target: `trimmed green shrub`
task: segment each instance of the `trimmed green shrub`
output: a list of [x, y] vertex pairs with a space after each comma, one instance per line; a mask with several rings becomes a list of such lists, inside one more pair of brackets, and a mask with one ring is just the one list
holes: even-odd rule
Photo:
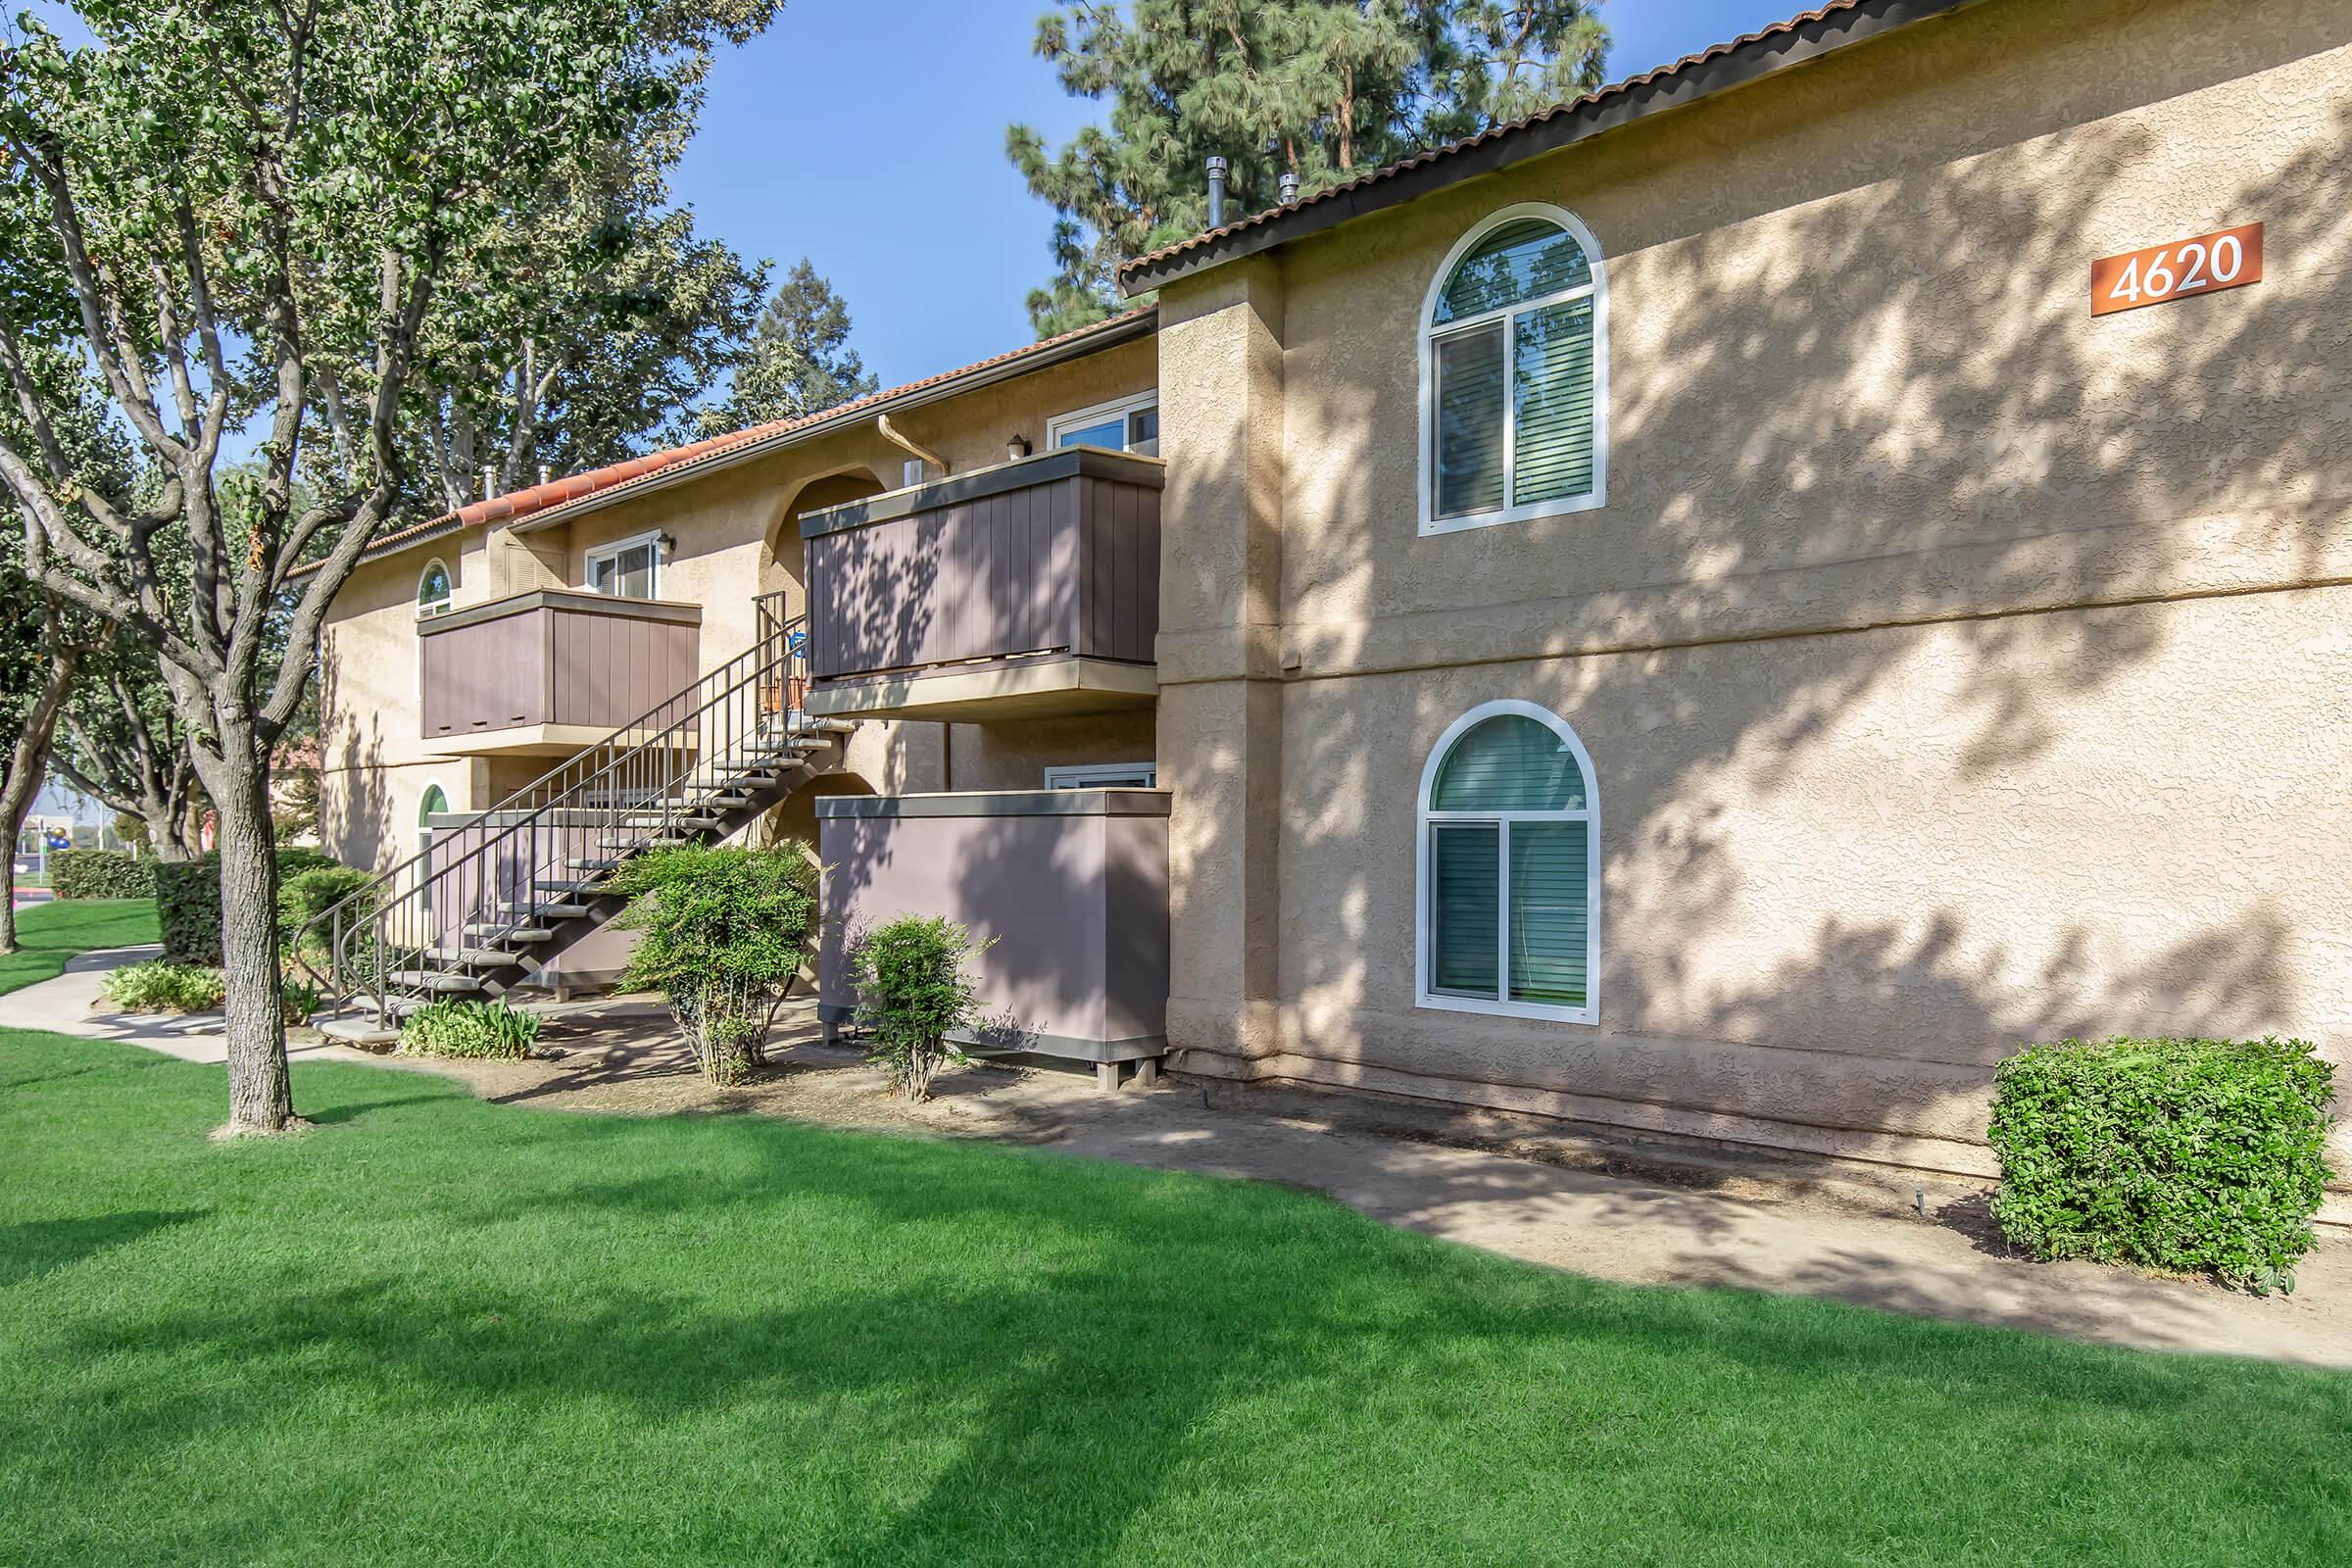
[[[218, 851], [176, 864], [158, 862], [154, 869], [160, 927], [166, 956], [183, 961], [216, 965], [221, 962], [221, 916], [220, 901], [220, 864]], [[332, 858], [308, 847], [282, 846], [275, 851], [281, 890], [291, 879], [305, 872], [337, 865]]]
[[224, 979], [218, 967], [156, 959], [122, 966], [109, 972], [100, 986], [103, 1000], [119, 1010], [132, 1012], [201, 1012], [220, 1008], [225, 997]]
[[[289, 959], [296, 957], [296, 941], [309, 922], [365, 887], [372, 879], [370, 873], [358, 868], [332, 863], [304, 869], [282, 877], [279, 898], [279, 930], [283, 951]], [[327, 940], [323, 931], [308, 945], [314, 950], [309, 956], [316, 961], [324, 957]], [[347, 912], [346, 930], [367, 917], [368, 904], [364, 904]]]
[[398, 1049], [402, 1054], [461, 1058], [520, 1059], [530, 1057], [542, 1023], [536, 1015], [520, 1012], [501, 1001], [435, 1001], [414, 1009], [402, 1022]]
[[622, 866], [611, 885], [632, 901], [614, 924], [640, 935], [620, 981], [624, 988], [663, 992], [680, 1031], [693, 1047], [708, 1082], [722, 1086], [740, 1082], [764, 1060], [764, 1047], [774, 1014], [804, 965], [818, 921], [817, 869], [803, 846], [790, 840], [772, 848], [687, 847], [649, 853]]
[[2201, 1273], [2259, 1292], [2292, 1288], [2292, 1267], [2314, 1243], [2311, 1222], [2329, 1175], [2325, 1156], [2333, 1070], [2302, 1041], [2232, 1042], [2183, 1038], [2119, 1039], [2087, 1044], [2074, 1039], [2030, 1047], [1999, 1064], [1988, 1134], [2003, 1175], [1991, 1209], [2006, 1238], [2039, 1256], [2130, 1263], [2169, 1273]]
[[143, 899], [156, 893], [154, 862], [137, 859], [123, 852], [92, 849], [57, 850], [47, 858], [53, 894], [58, 900]]
[[944, 918], [908, 915], [859, 935], [850, 952], [858, 997], [858, 1021], [869, 1034], [869, 1061], [883, 1067], [893, 1092], [909, 1101], [928, 1100], [931, 1080], [943, 1066], [965, 1064], [964, 1052], [946, 1037], [976, 1023], [977, 992], [967, 961], [976, 951], [965, 927]]

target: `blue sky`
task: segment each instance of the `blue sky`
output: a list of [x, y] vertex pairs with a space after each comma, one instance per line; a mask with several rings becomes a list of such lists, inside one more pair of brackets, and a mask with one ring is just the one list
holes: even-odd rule
[[[677, 196], [697, 208], [701, 226], [750, 256], [774, 258], [782, 268], [806, 254], [847, 298], [855, 323], [853, 343], [888, 386], [1017, 347], [1032, 336], [1021, 301], [1047, 273], [1051, 212], [1031, 199], [1002, 151], [1005, 123], [1025, 120], [1055, 143], [1099, 113], [1100, 105], [1066, 98], [1030, 46], [1043, 0], [790, 0], [773, 27], [715, 66], [701, 128], [673, 184]], [[1603, 14], [1614, 35], [1608, 74], [1614, 80], [1785, 19], [1813, 0], [1606, 0]]]

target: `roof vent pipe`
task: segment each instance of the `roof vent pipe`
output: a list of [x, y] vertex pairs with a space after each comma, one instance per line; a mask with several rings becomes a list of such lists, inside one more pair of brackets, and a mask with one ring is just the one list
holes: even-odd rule
[[481, 477], [482, 500], [493, 499], [497, 494], [496, 467], [491, 465], [483, 465], [480, 471]]
[[1279, 204], [1286, 207], [1296, 204], [1298, 199], [1300, 187], [1300, 177], [1297, 172], [1293, 171], [1282, 174], [1279, 181]]
[[1229, 166], [1227, 159], [1213, 154], [1206, 159], [1208, 217], [1208, 225], [1212, 230], [1223, 226], [1227, 176]]
[[537, 482], [544, 486], [550, 482], [552, 474], [551, 466], [545, 463], [537, 464]]

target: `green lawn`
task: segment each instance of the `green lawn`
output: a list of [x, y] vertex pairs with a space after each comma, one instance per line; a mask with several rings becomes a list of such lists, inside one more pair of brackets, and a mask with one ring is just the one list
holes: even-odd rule
[[2122, 1352], [1802, 1300], [1615, 1287], [1533, 1269], [1385, 1229], [1315, 1197], [999, 1149], [837, 1135], [751, 1117], [600, 1118], [480, 1103], [436, 1078], [324, 1063], [296, 1068], [298, 1103], [324, 1126], [304, 1139], [216, 1147], [203, 1135], [223, 1113], [220, 1074], [121, 1046], [18, 1033], [0, 1043], [0, 1559], [48, 1564], [1150, 1563], [2083, 1564], [2352, 1562], [2352, 1379], [2262, 1365]]
[[17, 914], [20, 952], [0, 956], [0, 996], [59, 975], [69, 957], [86, 951], [159, 942], [156, 903], [151, 899], [112, 901], [47, 902], [20, 909]]

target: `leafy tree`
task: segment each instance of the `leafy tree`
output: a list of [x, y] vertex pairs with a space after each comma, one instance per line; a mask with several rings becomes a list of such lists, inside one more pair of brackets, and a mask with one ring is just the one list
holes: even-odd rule
[[795, 265], [760, 316], [746, 362], [736, 372], [729, 421], [734, 426], [799, 416], [827, 409], [875, 391], [879, 380], [865, 370], [858, 355], [847, 345], [853, 325], [846, 303], [806, 258]]
[[[54, 760], [56, 734], [89, 663], [108, 657], [116, 632], [112, 624], [30, 579], [13, 553], [0, 557], [0, 735], [9, 736], [0, 763], [0, 822], [8, 835], [10, 855], [0, 873], [0, 954], [17, 950], [14, 893], [15, 843]], [[104, 401], [77, 383], [70, 357], [51, 347], [25, 356], [25, 377], [52, 398], [56, 413], [48, 427], [57, 460], [76, 484], [120, 490], [127, 487], [131, 464], [127, 442], [108, 416]], [[23, 441], [31, 428], [12, 402], [0, 405], [0, 439]], [[11, 537], [23, 537], [26, 521], [0, 489], [0, 524]]]
[[[678, 101], [668, 65], [712, 32], [709, 20], [650, 0], [563, 0], [523, 7], [380, 5], [359, 0], [78, 0], [95, 44], [71, 48], [28, 17], [0, 59], [0, 368], [25, 429], [0, 433], [0, 479], [24, 517], [23, 566], [34, 584], [155, 646], [171, 696], [191, 725], [193, 765], [218, 816], [231, 1133], [275, 1133], [294, 1121], [283, 1040], [268, 780], [272, 752], [303, 704], [324, 611], [400, 502], [413, 458], [403, 434], [416, 375], [446, 385], [454, 303], [444, 285], [527, 224], [554, 179], [597, 147], [624, 144]], [[59, 435], [70, 414], [97, 394], [122, 415], [160, 481], [148, 495], [79, 481]], [[219, 454], [229, 430], [261, 427], [257, 480], [240, 501], [224, 496]], [[46, 388], [34, 372], [41, 354], [64, 355], [76, 370], [71, 396]], [[305, 502], [295, 480], [314, 443], [332, 453], [317, 494]]]
[[176, 706], [154, 646], [123, 634], [83, 660], [78, 682], [63, 711], [54, 764], [59, 775], [84, 795], [97, 799], [137, 826], [136, 834], [162, 860], [176, 861], [192, 858], [198, 851], [198, 821], [203, 808], [192, 750], [193, 730]]
[[[597, 146], [554, 172], [523, 221], [456, 268], [447, 288], [455, 304], [436, 324], [444, 338], [425, 357], [435, 368], [419, 385], [418, 447], [430, 455], [431, 504], [453, 509], [478, 497], [481, 469], [494, 469], [501, 492], [533, 482], [539, 466], [566, 473], [619, 462], [644, 447], [693, 439], [696, 405], [744, 359], [767, 276], [765, 264], [748, 264], [724, 243], [696, 234], [692, 211], [670, 206], [667, 178], [693, 129], [709, 50], [697, 49], [669, 65], [676, 101], [626, 144]], [[747, 30], [774, 12], [773, 3], [741, 17]]]
[[1007, 127], [1006, 154], [1056, 215], [1051, 245], [1056, 273], [1027, 301], [1041, 337], [1100, 318], [1118, 308], [1113, 276], [1120, 262], [1206, 227], [1205, 159], [1226, 157], [1232, 213], [1273, 206], [1284, 174], [1296, 174], [1307, 195], [1390, 162], [1479, 131], [1598, 85], [1607, 40], [1592, 0], [1136, 0], [1127, 11], [1108, 0], [1072, 0], [1039, 21], [1035, 51], [1053, 63], [1067, 93], [1109, 102], [1108, 124], [1082, 128], [1056, 153], [1028, 125]]

